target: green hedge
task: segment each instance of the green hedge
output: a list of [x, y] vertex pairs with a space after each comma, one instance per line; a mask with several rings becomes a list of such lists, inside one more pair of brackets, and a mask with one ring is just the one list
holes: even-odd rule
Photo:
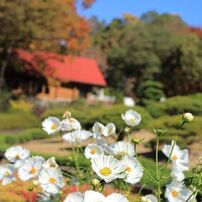
[[[164, 116], [160, 118], [156, 119], [152, 119], [154, 120], [150, 123], [150, 127], [148, 128], [158, 128], [167, 130], [165, 135], [161, 137], [161, 143], [170, 143], [172, 139], [173, 140], [176, 140], [179, 145], [183, 147], [187, 147], [187, 144], [190, 144], [194, 142], [195, 141], [201, 141], [202, 139], [202, 133], [201, 135], [202, 127], [201, 123], [202, 121], [202, 116], [195, 116], [194, 121], [185, 125], [182, 129], [178, 130], [179, 123], [181, 122], [181, 116], [177, 115], [173, 116]], [[150, 142], [150, 146], [153, 147], [154, 147], [155, 142], [154, 144], [155, 139]]]
[[27, 129], [15, 134], [0, 134], [0, 151], [4, 151], [9, 147], [14, 145], [15, 144], [23, 143], [31, 140], [38, 139], [42, 139], [50, 137], [42, 130], [40, 129]]
[[195, 115], [202, 115], [202, 93], [197, 93], [199, 94], [196, 94], [188, 96], [179, 96], [173, 97], [166, 99], [166, 101], [162, 103], [156, 102], [151, 102], [147, 103], [146, 110], [150, 113], [152, 117], [156, 118], [167, 115], [175, 115], [179, 113], [188, 112], [190, 112], [194, 114]]
[[16, 129], [35, 128], [40, 126], [39, 119], [30, 112], [28, 112], [17, 110], [10, 110], [9, 112], [5, 113], [0, 113], [0, 130], [15, 129]]
[[49, 116], [56, 116], [60, 118], [61, 118], [63, 114], [66, 110], [69, 110], [72, 114], [72, 116], [79, 120], [84, 128], [89, 129], [92, 127], [95, 121], [98, 121], [105, 124], [109, 122], [114, 122], [117, 128], [117, 129], [121, 129], [125, 125], [122, 119], [121, 118], [121, 114], [125, 112], [125, 111], [129, 109], [133, 109], [140, 113], [142, 117], [142, 123], [135, 129], [143, 128], [148, 125], [151, 120], [151, 116], [149, 114], [143, 107], [137, 106], [130, 108], [123, 105], [101, 106], [103, 105], [93, 106], [80, 106], [74, 107], [70, 105], [68, 108], [57, 109], [53, 109], [49, 110], [43, 114], [41, 118], [43, 119], [48, 117]]

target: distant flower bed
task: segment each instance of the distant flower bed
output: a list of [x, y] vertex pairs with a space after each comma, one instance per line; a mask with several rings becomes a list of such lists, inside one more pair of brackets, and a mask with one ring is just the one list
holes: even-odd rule
[[[170, 145], [164, 145], [162, 151], [167, 158], [164, 164], [160, 168], [158, 154], [160, 136], [166, 135], [166, 131], [162, 129], [155, 129], [156, 137], [156, 171], [155, 175], [149, 172], [147, 166], [143, 165], [139, 159], [137, 151], [137, 145], [141, 143], [142, 139], [135, 138], [130, 141], [118, 141], [112, 144], [108, 144], [105, 138], [111, 136], [119, 136], [123, 129], [126, 133], [130, 133], [131, 127], [135, 127], [141, 123], [141, 115], [134, 110], [128, 110], [121, 116], [126, 125], [118, 133], [114, 123], [109, 123], [105, 125], [96, 121], [91, 131], [83, 130], [80, 123], [77, 119], [73, 118], [70, 112], [65, 112], [62, 120], [56, 117], [49, 117], [44, 120], [42, 124], [42, 129], [49, 135], [62, 134], [62, 139], [72, 145], [74, 163], [74, 167], [59, 167], [53, 156], [47, 160], [40, 156], [32, 156], [28, 150], [19, 146], [10, 147], [5, 153], [5, 157], [10, 163], [0, 166], [0, 178], [2, 186], [8, 186], [12, 183], [24, 184], [29, 183], [27, 187], [17, 191], [17, 196], [22, 198], [26, 201], [53, 201], [76, 202], [132, 202], [136, 200], [135, 198], [131, 199], [130, 187], [140, 182], [144, 173], [148, 175], [150, 179], [156, 186], [152, 188], [153, 193], [146, 195], [140, 197], [139, 201], [152, 202], [168, 201], [169, 202], [193, 202], [200, 193], [202, 184], [202, 172], [200, 162], [193, 171], [191, 177], [185, 178], [184, 172], [188, 170], [189, 154], [187, 149], [182, 150], [173, 140]], [[192, 113], [184, 113], [181, 122], [179, 125], [179, 130], [194, 119]], [[78, 156], [82, 153], [90, 161], [91, 167], [81, 167]], [[95, 139], [95, 143], [87, 145], [84, 150], [81, 146], [82, 142], [92, 137]], [[120, 189], [111, 189], [115, 192], [107, 192], [105, 188], [107, 183], [112, 183]], [[161, 182], [164, 178], [169, 178], [169, 184], [162, 188]], [[170, 161], [172, 165], [170, 176], [165, 172]], [[141, 195], [141, 190], [143, 186], [138, 194]]]

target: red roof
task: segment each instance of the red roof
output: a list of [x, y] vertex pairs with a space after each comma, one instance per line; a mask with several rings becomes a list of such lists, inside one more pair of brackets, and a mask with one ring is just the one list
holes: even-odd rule
[[[94, 59], [84, 58], [81, 57], [65, 56], [53, 53], [45, 52], [31, 52], [33, 53], [20, 49], [16, 49], [15, 52], [18, 58], [27, 64], [27, 68], [25, 69], [41, 73], [46, 77], [51, 77], [64, 82], [73, 82], [102, 86], [106, 86], [106, 82], [103, 75]], [[43, 67], [39, 67], [41, 63], [42, 65], [43, 63]]]

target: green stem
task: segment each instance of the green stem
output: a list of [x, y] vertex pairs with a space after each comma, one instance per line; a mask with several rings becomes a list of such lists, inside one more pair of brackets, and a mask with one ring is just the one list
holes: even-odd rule
[[154, 183], [157, 183], [157, 181], [150, 173], [144, 166], [139, 159], [137, 154], [136, 153], [136, 158], [141, 165], [144, 170], [150, 177]]
[[158, 156], [159, 148], [159, 136], [157, 136], [156, 147], [156, 171], [157, 185], [157, 190], [158, 202], [162, 201], [161, 200], [160, 196], [161, 194], [160, 180], [159, 175], [159, 161], [158, 163], [159, 159], [159, 154]]
[[[166, 169], [167, 169], [168, 164], [172, 155], [173, 150], [176, 144], [175, 140], [174, 143], [172, 146], [171, 151], [167, 160], [163, 169], [162, 168], [162, 173], [160, 177], [160, 180], [162, 178], [163, 174], [164, 174]], [[178, 127], [178, 128], [177, 132], [178, 130], [177, 134], [179, 137], [179, 130], [182, 129], [182, 128], [186, 122], [182, 121]]]
[[194, 191], [186, 200], [185, 202], [188, 202], [195, 193]]
[[73, 148], [73, 152], [74, 160], [76, 168], [78, 174], [78, 178], [80, 181], [82, 177], [81, 174], [79, 166], [78, 157], [78, 152], [79, 150], [77, 145], [76, 147], [76, 151], [74, 147]]

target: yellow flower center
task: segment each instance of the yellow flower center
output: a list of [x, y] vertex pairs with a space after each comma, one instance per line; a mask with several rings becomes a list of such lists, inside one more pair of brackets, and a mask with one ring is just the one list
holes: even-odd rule
[[175, 154], [172, 158], [172, 160], [176, 161], [178, 158]]
[[101, 169], [100, 172], [103, 176], [109, 176], [112, 172], [112, 170], [110, 168], [106, 167], [105, 167]]
[[15, 159], [17, 160], [21, 159], [20, 158], [19, 154], [16, 154]]
[[171, 192], [172, 196], [175, 198], [178, 196], [178, 192], [174, 190], [174, 191]]
[[56, 179], [52, 177], [49, 179], [49, 181], [52, 185], [53, 184], [56, 182]]
[[125, 171], [128, 173], [130, 173], [132, 169], [128, 166]]
[[52, 123], [54, 124], [51, 125], [51, 129], [54, 130], [58, 128], [57, 124]]
[[124, 151], [123, 151], [119, 154], [122, 155], [128, 155], [128, 151], [126, 150]]
[[36, 174], [37, 170], [36, 168], [32, 167], [32, 168], [29, 173], [33, 175]]
[[10, 176], [10, 172], [8, 171], [7, 170], [4, 174], [5, 178], [6, 177]]
[[135, 117], [131, 117], [130, 120], [130, 122], [135, 123], [136, 121]]
[[96, 148], [92, 148], [90, 151], [90, 153], [94, 155], [94, 154], [98, 153], [97, 152]]

